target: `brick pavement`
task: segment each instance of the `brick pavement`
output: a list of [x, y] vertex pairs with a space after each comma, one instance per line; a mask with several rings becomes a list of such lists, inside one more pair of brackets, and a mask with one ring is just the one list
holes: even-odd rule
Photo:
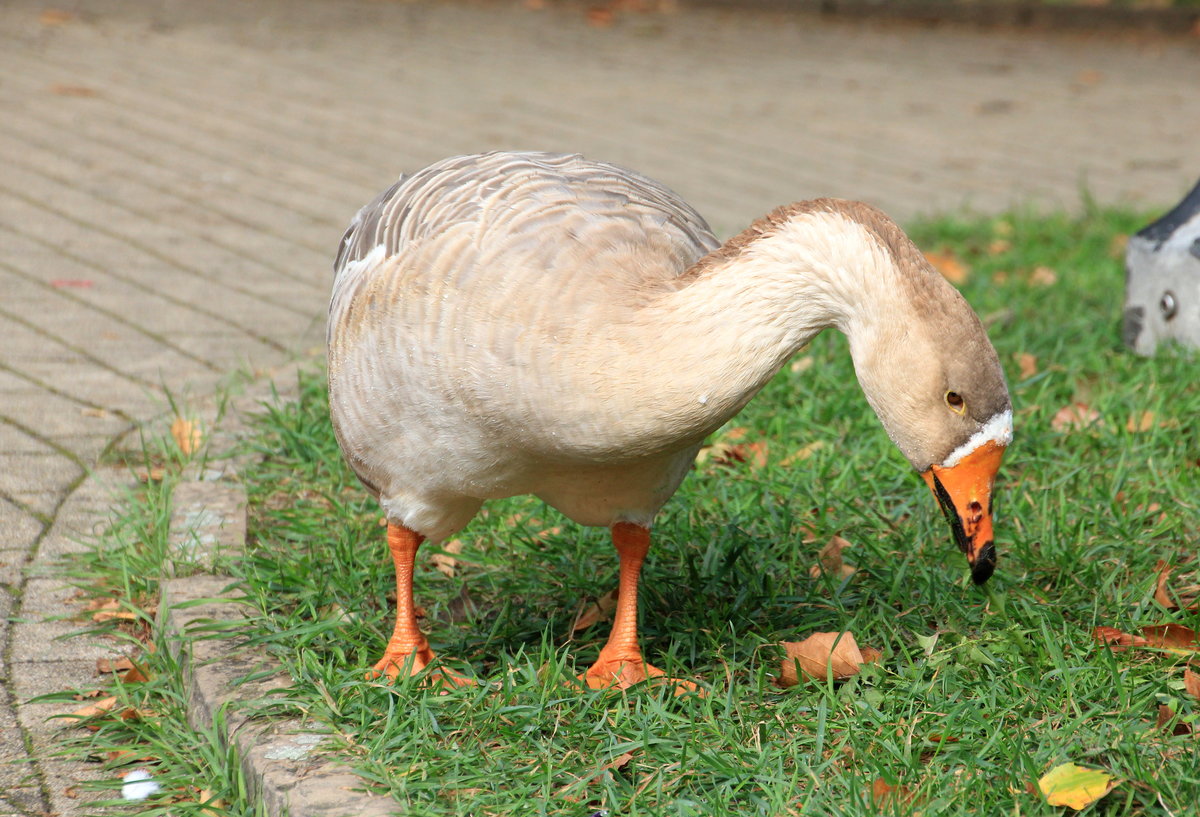
[[96, 772], [55, 761], [52, 707], [25, 701], [68, 684], [87, 685], [103, 643], [47, 640], [71, 627], [45, 618], [64, 611], [65, 592], [42, 568], [68, 553], [111, 501], [103, 484], [129, 478], [107, 466], [84, 478], [131, 429], [166, 410], [166, 395], [202, 397], [235, 379], [311, 355], [321, 345], [332, 250], [352, 212], [400, 173], [453, 153], [502, 148], [574, 150], [636, 168], [675, 187], [726, 236], [778, 203], [821, 195], [866, 199], [903, 219], [966, 207], [987, 211], [1022, 202], [1077, 208], [1081, 186], [1101, 201], [1156, 206], [1173, 203], [1200, 173], [1200, 45], [1194, 40], [832, 23], [804, 15], [705, 8], [662, 14], [619, 14], [610, 27], [589, 26], [582, 5], [531, 10], [521, 3], [445, 3], [295, 0], [166, 3], [70, 0], [47, 14], [48, 1], [10, 0], [0, 7], [0, 618], [0, 759], [18, 762], [0, 766], [0, 816], [79, 812], [82, 800], [63, 791]]

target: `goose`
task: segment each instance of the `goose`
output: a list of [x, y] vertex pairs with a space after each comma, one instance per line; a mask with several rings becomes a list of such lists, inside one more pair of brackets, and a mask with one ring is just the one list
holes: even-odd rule
[[[998, 358], [978, 317], [892, 220], [868, 204], [828, 198], [783, 205], [721, 245], [700, 215], [664, 185], [619, 166], [564, 153], [494, 152], [445, 159], [401, 178], [356, 214], [337, 251], [326, 335], [330, 416], [343, 456], [385, 513], [398, 594], [394, 630], [373, 672], [376, 677], [419, 674], [436, 658], [414, 615], [413, 581], [416, 552], [423, 542], [439, 543], [462, 529], [488, 499], [533, 494], [581, 525], [608, 527], [619, 559], [618, 601], [609, 638], [583, 678], [590, 688], [624, 687], [664, 675], [644, 659], [637, 636], [637, 589], [654, 518], [685, 478], [704, 439], [740, 411], [792, 355], [826, 327], [845, 333], [861, 389], [893, 442], [929, 485], [978, 584], [987, 580], [995, 566], [991, 504], [993, 482], [1012, 433], [1012, 404]], [[469, 679], [443, 668], [443, 681], [467, 684]]]
[[1126, 279], [1122, 334], [1125, 344], [1139, 355], [1152, 356], [1160, 342], [1174, 341], [1187, 346], [1200, 347], [1200, 181], [1171, 211], [1130, 237], [1126, 251]]

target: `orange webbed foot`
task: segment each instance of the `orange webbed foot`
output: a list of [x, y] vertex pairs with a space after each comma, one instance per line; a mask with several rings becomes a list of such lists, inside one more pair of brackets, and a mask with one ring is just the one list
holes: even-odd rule
[[689, 680], [668, 677], [664, 671], [644, 661], [641, 655], [622, 657], [607, 657], [602, 653], [598, 660], [578, 679], [592, 689], [627, 689], [639, 683], [647, 682], [674, 686], [676, 696], [692, 692], [703, 694], [701, 688]]
[[[390, 681], [402, 676], [416, 676], [426, 671], [433, 662], [436, 654], [426, 645], [426, 647], [403, 653], [387, 651], [367, 674], [368, 680], [375, 680], [386, 677]], [[472, 686], [476, 684], [473, 679], [444, 667], [438, 667], [429, 671], [423, 681], [428, 684], [445, 688], [467, 686]]]

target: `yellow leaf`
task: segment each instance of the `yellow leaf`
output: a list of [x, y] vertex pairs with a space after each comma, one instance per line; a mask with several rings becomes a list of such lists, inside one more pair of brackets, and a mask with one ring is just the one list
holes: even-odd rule
[[800, 449], [784, 458], [780, 463], [781, 466], [789, 466], [798, 462], [801, 462], [811, 457], [817, 451], [824, 448], [824, 442], [819, 440], [808, 443]]
[[1065, 806], [1077, 810], [1081, 809], [1105, 796], [1115, 785], [1112, 776], [1100, 770], [1085, 768], [1071, 762], [1057, 766], [1037, 781], [1039, 788], [1049, 804], [1055, 806]]
[[182, 417], [176, 417], [170, 428], [171, 434], [181, 452], [186, 455], [194, 454], [200, 447], [202, 442], [202, 433], [197, 423]]

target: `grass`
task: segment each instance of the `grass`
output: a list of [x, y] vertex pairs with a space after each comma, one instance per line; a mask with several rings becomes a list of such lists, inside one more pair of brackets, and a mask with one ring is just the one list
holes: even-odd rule
[[[390, 793], [410, 815], [562, 814], [664, 815], [1061, 814], [1029, 789], [1046, 770], [1067, 760], [1107, 770], [1121, 781], [1093, 813], [1183, 815], [1200, 802], [1200, 767], [1194, 736], [1173, 736], [1173, 726], [1200, 728], [1200, 703], [1181, 692], [1184, 655], [1143, 650], [1115, 653], [1094, 643], [1091, 630], [1100, 624], [1128, 630], [1169, 621], [1200, 629], [1200, 613], [1166, 611], [1152, 600], [1158, 560], [1179, 564], [1196, 555], [1200, 526], [1197, 354], [1169, 348], [1148, 361], [1121, 350], [1117, 324], [1123, 282], [1116, 239], [1146, 222], [1139, 214], [1092, 209], [1080, 217], [1018, 212], [995, 218], [941, 219], [913, 227], [919, 245], [953, 254], [971, 270], [962, 291], [985, 320], [1009, 377], [1016, 411], [1016, 437], [996, 488], [999, 571], [984, 591], [973, 587], [929, 492], [889, 443], [858, 390], [843, 337], [826, 332], [779, 374], [724, 434], [769, 445], [768, 463], [698, 466], [657, 522], [641, 595], [643, 647], [649, 659], [672, 674], [706, 682], [708, 695], [675, 698], [664, 688], [617, 694], [576, 690], [570, 680], [593, 659], [606, 634], [606, 623], [571, 633], [577, 611], [615, 586], [616, 562], [604, 530], [583, 530], [528, 497], [492, 503], [463, 533], [453, 577], [435, 569], [427, 547], [419, 558], [416, 596], [432, 646], [485, 683], [445, 693], [405, 680], [392, 685], [363, 679], [391, 631], [393, 578], [376, 507], [344, 466], [329, 427], [321, 378], [303, 380], [300, 401], [269, 408], [248, 444], [262, 459], [244, 478], [251, 498], [251, 550], [233, 569], [260, 613], [252, 630], [296, 679], [287, 701], [326, 728], [376, 790]], [[781, 641], [844, 628], [883, 657], [847, 682], [776, 688]], [[85, 569], [102, 575], [98, 593], [152, 597], [154, 565], [118, 568], [162, 532], [148, 531], [100, 549]], [[845, 581], [809, 575], [820, 546], [836, 533], [854, 543], [847, 556], [860, 570]], [[90, 746], [141, 745], [136, 724], [110, 720]], [[1092, 428], [1055, 429], [1056, 413], [1081, 402], [1101, 417]], [[170, 682], [129, 693], [170, 720]], [[160, 752], [167, 776], [196, 772], [193, 751]], [[205, 767], [239, 815], [238, 781], [217, 764]], [[904, 791], [876, 802], [871, 791], [878, 778]], [[153, 495], [142, 502], [143, 522], [155, 519]], [[1163, 729], [1155, 721], [1164, 703], [1175, 713]], [[780, 464], [807, 446], [807, 460]], [[1022, 375], [1021, 356], [1037, 358]]]

